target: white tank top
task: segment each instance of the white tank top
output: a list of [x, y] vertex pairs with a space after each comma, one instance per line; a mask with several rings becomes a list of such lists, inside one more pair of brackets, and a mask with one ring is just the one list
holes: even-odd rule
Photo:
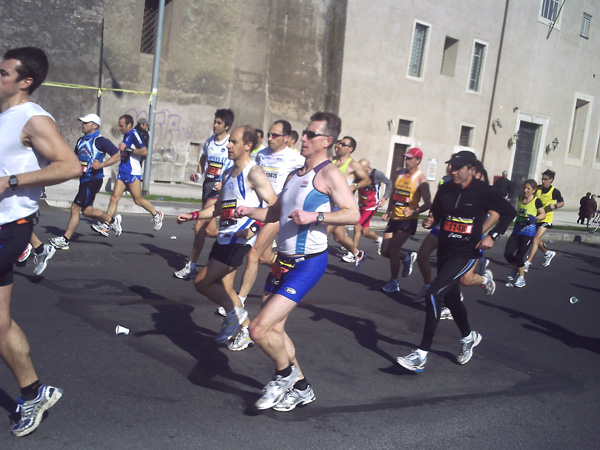
[[264, 170], [272, 185], [276, 194], [280, 194], [287, 178], [290, 173], [304, 165], [304, 157], [297, 152], [287, 146], [282, 150], [277, 152], [273, 152], [268, 148], [259, 151], [255, 159], [257, 164]]
[[280, 195], [281, 208], [279, 233], [277, 241], [279, 252], [285, 255], [302, 255], [318, 253], [325, 251], [328, 245], [327, 226], [323, 224], [297, 225], [288, 217], [293, 211], [298, 210], [317, 212], [331, 212], [331, 201], [328, 195], [315, 189], [313, 181], [317, 173], [326, 165], [331, 163], [328, 159], [301, 177], [297, 172], [292, 175]]
[[239, 230], [247, 228], [252, 224], [253, 220], [248, 218], [236, 219], [231, 216], [237, 206], [259, 207], [260, 203], [258, 196], [254, 190], [250, 188], [247, 181], [249, 171], [257, 164], [251, 159], [237, 177], [233, 178], [231, 177], [234, 167], [225, 174], [225, 179], [223, 187], [221, 207], [220, 224], [217, 240], [219, 244], [225, 245], [232, 244], [246, 244], [253, 245], [256, 239], [256, 234], [249, 240], [235, 237], [235, 233]]
[[[21, 141], [21, 134], [24, 127], [32, 116], [47, 116], [53, 119], [51, 115], [38, 105], [30, 101], [10, 108], [0, 115], [0, 176], [16, 175], [38, 170], [48, 165], [49, 161], [39, 155], [33, 148], [24, 146]], [[35, 213], [38, 209], [38, 200], [42, 191], [42, 187], [18, 187], [14, 190], [10, 188], [0, 194], [0, 225], [27, 217]]]

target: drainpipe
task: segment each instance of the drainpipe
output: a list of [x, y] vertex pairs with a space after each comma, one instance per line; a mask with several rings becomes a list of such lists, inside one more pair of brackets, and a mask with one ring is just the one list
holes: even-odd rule
[[487, 125], [486, 130], [481, 158], [481, 162], [484, 162], [487, 146], [490, 128], [491, 128], [492, 114], [493, 110], [496, 91], [498, 77], [504, 38], [506, 26], [509, 4], [510, 0], [506, 0], [504, 16], [498, 52], [497, 61], [493, 84], [492, 93], [488, 115]]

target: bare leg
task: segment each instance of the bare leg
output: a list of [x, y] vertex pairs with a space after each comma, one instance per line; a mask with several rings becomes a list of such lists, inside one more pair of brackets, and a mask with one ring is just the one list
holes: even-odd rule
[[266, 253], [269, 261], [272, 261], [273, 254], [270, 250], [273, 241], [279, 230], [279, 222], [274, 223], [266, 223], [258, 233], [255, 244], [249, 253], [245, 270], [243, 276], [239, 294], [242, 297], [247, 297], [249, 294], [256, 280], [258, 271], [258, 267], [261, 256]]
[[429, 259], [432, 252], [437, 248], [438, 244], [438, 237], [430, 233], [424, 238], [424, 239], [418, 251], [417, 256], [417, 262], [425, 285], [430, 285], [432, 280], [431, 269], [431, 265]]
[[114, 185], [109, 204], [107, 211], [107, 215], [112, 218], [115, 214], [117, 209], [118, 203], [122, 195], [126, 188], [125, 184], [120, 180], [116, 180]]
[[402, 246], [410, 236], [409, 233], [400, 230], [393, 233], [385, 233], [383, 239], [381, 254], [390, 260], [390, 279], [397, 279], [399, 274], [401, 260], [402, 261], [406, 255], [400, 253]]
[[141, 184], [140, 180], [136, 180], [128, 185], [127, 184], [127, 188], [131, 194], [135, 204], [142, 207], [147, 211], [153, 216], [157, 214], [156, 210], [150, 202], [142, 196]]
[[531, 263], [536, 253], [538, 248], [544, 252], [544, 253], [548, 251], [544, 244], [542, 238], [546, 231], [546, 227], [539, 227], [536, 231], [528, 260], [529, 263]]

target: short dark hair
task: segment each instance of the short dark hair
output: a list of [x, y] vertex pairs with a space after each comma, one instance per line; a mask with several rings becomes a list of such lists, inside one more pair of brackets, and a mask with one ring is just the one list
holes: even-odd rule
[[234, 117], [234, 112], [230, 109], [218, 109], [215, 113], [215, 118], [220, 118], [224, 122], [227, 127], [231, 127], [234, 121], [235, 115]]
[[284, 136], [290, 136], [292, 129], [291, 125], [288, 121], [284, 120], [278, 120], [273, 123], [273, 125], [280, 124], [282, 125], [282, 132]]
[[529, 184], [535, 192], [536, 189], [537, 190], [538, 185], [536, 181], [532, 179], [527, 179], [529, 180], [524, 181], [523, 185]]
[[28, 78], [32, 78], [33, 82], [27, 89], [28, 94], [32, 94], [42, 83], [45, 79], [47, 75], [49, 67], [49, 63], [46, 55], [44, 51], [36, 47], [24, 47], [20, 48], [10, 49], [3, 56], [4, 60], [13, 59], [17, 60], [21, 63], [15, 68], [18, 74], [18, 81]]
[[251, 143], [251, 149], [253, 149], [256, 145], [258, 141], [258, 137], [255, 129], [248, 125], [241, 127], [243, 130], [243, 138], [242, 138], [244, 145]]
[[357, 143], [355, 139], [350, 136], [345, 136], [341, 139], [348, 139], [350, 142], [350, 146], [353, 150], [354, 151], [356, 149]]
[[120, 116], [119, 120], [124, 119], [126, 124], [128, 125], [132, 125], [133, 127], [134, 122], [133, 118], [131, 115], [127, 114]]
[[290, 134], [290, 140], [294, 140], [292, 141], [297, 142], [299, 137], [298, 131], [292, 130]]
[[490, 183], [487, 171], [486, 170], [483, 165], [483, 163], [479, 160], [477, 160], [475, 166], [475, 173], [477, 174], [481, 174], [482, 178], [484, 178], [484, 182], [489, 185]]
[[264, 131], [261, 129], [255, 129], [255, 130], [257, 134], [258, 135], [260, 135], [263, 139], [264, 137]]
[[328, 112], [316, 112], [310, 117], [310, 121], [326, 121], [325, 133], [333, 138], [332, 146], [337, 139], [341, 131], [342, 122], [340, 118], [336, 115], [332, 113]]
[[556, 178], [555, 177], [555, 172], [549, 169], [548, 169], [542, 173], [542, 176], [545, 175], [552, 179]]

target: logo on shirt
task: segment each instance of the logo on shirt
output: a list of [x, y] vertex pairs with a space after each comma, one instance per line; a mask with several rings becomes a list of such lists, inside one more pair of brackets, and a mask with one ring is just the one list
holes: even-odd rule
[[308, 186], [309, 182], [306, 180], [304, 180], [301, 185], [300, 188], [304, 188]]
[[285, 288], [285, 290], [288, 294], [293, 295], [297, 294], [296, 293], [295, 289], [291, 288], [292, 287], [289, 287]]

